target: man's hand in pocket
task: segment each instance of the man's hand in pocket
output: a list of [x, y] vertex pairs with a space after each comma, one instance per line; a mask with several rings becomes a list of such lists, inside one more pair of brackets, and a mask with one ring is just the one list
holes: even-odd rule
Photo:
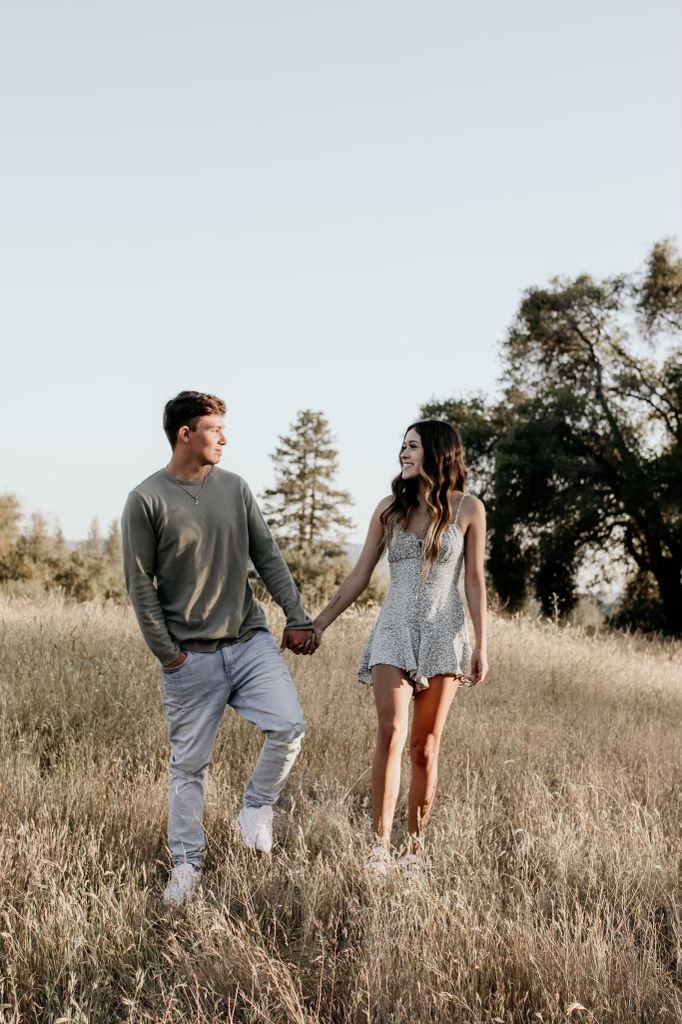
[[187, 657], [186, 653], [181, 651], [175, 659], [175, 660], [168, 664], [161, 666], [165, 669], [169, 669], [178, 667], [183, 664]]

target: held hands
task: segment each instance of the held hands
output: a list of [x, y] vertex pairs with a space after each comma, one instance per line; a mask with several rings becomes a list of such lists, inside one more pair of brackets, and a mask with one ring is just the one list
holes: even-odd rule
[[321, 643], [324, 630], [319, 618], [313, 621], [312, 629], [285, 629], [282, 636], [281, 650], [292, 650], [294, 653], [303, 655], [315, 653]]
[[309, 655], [315, 653], [319, 645], [321, 633], [319, 637], [314, 628], [288, 629], [285, 628], [282, 635], [280, 650], [290, 650], [299, 655]]

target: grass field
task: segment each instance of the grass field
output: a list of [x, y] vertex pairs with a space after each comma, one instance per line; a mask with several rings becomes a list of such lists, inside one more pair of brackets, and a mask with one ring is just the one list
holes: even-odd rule
[[290, 660], [309, 725], [305, 745], [276, 816], [277, 849], [269, 861], [242, 849], [233, 827], [243, 785], [257, 752], [260, 737], [231, 714], [226, 716], [216, 748], [207, 801], [209, 849], [203, 900], [183, 911], [167, 912], [158, 904], [169, 866], [165, 844], [167, 748], [158, 673], [128, 610], [0, 598], [0, 1021], [5, 1022], [282, 1022], [639, 1022], [682, 1021], [681, 922], [682, 650], [524, 620], [492, 620], [490, 680], [458, 695], [444, 738], [438, 799], [429, 836], [429, 873], [420, 881], [369, 884], [360, 868], [368, 837], [370, 763], [374, 730], [372, 694], [355, 682], [354, 671], [372, 616], [348, 613], [330, 631], [316, 657]]

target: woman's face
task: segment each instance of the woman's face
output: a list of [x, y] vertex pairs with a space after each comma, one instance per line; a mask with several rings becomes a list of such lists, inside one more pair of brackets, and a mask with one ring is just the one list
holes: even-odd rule
[[405, 480], [419, 477], [421, 474], [424, 452], [419, 433], [413, 428], [406, 432], [400, 452], [400, 460], [402, 468], [401, 477]]

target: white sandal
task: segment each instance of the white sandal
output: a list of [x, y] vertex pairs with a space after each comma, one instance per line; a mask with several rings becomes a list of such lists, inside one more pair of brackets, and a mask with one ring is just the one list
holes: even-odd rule
[[365, 869], [370, 876], [379, 877], [386, 877], [392, 865], [391, 857], [389, 851], [383, 846], [378, 845], [373, 847], [365, 864]]
[[411, 853], [405, 853], [399, 858], [398, 865], [402, 875], [407, 880], [414, 880], [421, 877], [425, 866], [423, 857], [417, 854]]

